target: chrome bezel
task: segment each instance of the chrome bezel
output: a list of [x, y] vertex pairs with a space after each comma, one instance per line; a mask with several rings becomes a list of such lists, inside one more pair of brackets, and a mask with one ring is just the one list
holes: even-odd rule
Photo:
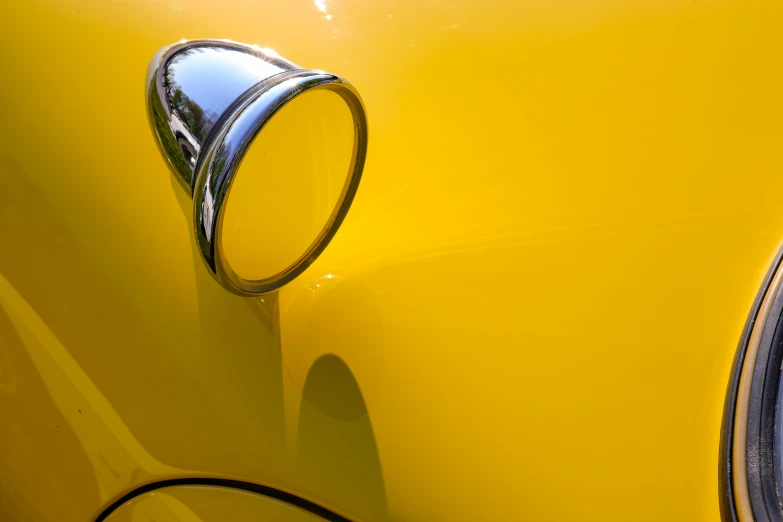
[[[194, 234], [202, 260], [215, 279], [229, 291], [242, 296], [253, 296], [272, 291], [289, 282], [307, 268], [324, 250], [344, 219], [356, 194], [366, 159], [368, 139], [367, 117], [361, 97], [351, 84], [338, 76], [321, 71], [303, 69], [269, 51], [226, 40], [190, 40], [165, 48], [155, 55], [150, 65], [147, 80], [147, 102], [149, 119], [160, 150], [174, 174], [194, 199]], [[354, 134], [351, 162], [343, 189], [331, 215], [313, 242], [292, 264], [273, 276], [255, 280], [243, 278], [232, 269], [225, 255], [222, 244], [222, 229], [226, 203], [236, 174], [248, 149], [269, 120], [283, 107], [299, 96], [315, 90], [329, 90], [339, 95], [349, 107], [353, 118]], [[170, 68], [179, 55], [199, 49], [233, 51], [254, 59], [258, 66], [238, 65], [245, 74], [232, 75], [231, 91], [242, 92], [229, 103], [220, 106], [220, 116], [199, 128], [198, 132], [188, 127], [187, 118], [179, 113], [168, 87]], [[210, 82], [227, 81], [210, 77], [206, 71], [198, 83], [209, 92]]]

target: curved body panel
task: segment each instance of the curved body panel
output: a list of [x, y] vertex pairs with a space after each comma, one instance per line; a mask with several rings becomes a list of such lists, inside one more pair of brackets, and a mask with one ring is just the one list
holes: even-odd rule
[[[274, 487], [361, 521], [500, 520], [645, 520], [719, 521], [718, 447], [724, 394], [742, 326], [783, 236], [782, 73], [783, 3], [771, 0], [708, 2], [570, 1], [369, 3], [358, 0], [274, 2], [26, 0], [4, 6], [0, 138], [0, 512], [3, 519], [84, 522], [133, 489], [156, 480], [185, 477], [233, 478]], [[361, 186], [341, 228], [316, 262], [290, 284], [266, 296], [245, 299], [228, 293], [204, 271], [193, 236], [192, 204], [161, 160], [147, 124], [142, 76], [151, 55], [171, 41], [222, 37], [272, 48], [301, 65], [347, 77], [361, 94], [374, 128]]]

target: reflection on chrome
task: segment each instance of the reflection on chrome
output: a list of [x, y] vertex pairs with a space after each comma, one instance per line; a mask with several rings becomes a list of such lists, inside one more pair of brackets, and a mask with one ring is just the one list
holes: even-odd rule
[[[149, 120], [161, 151], [177, 178], [194, 198], [195, 236], [202, 258], [210, 272], [227, 290], [240, 295], [250, 296], [271, 291], [289, 282], [310, 265], [325, 248], [342, 222], [355, 195], [364, 165], [367, 146], [367, 121], [361, 98], [351, 84], [339, 77], [322, 71], [306, 70], [281, 57], [273, 50], [222, 40], [192, 40], [178, 43], [163, 49], [153, 57], [148, 72], [146, 96]], [[230, 267], [221, 250], [220, 233], [227, 195], [239, 165], [253, 140], [267, 122], [286, 104], [300, 94], [315, 89], [325, 89], [337, 93], [350, 108], [354, 122], [354, 134], [352, 159], [342, 193], [330, 218], [316, 239], [305, 252], [280, 273], [262, 280], [248, 280], [240, 277]]]
[[224, 41], [201, 41], [181, 42], [166, 49], [156, 57], [155, 72], [148, 85], [147, 102], [153, 129], [175, 172], [184, 184], [192, 190], [196, 159], [208, 135], [219, 118], [241, 94], [257, 83], [281, 72], [302, 69], [292, 63], [262, 49]]

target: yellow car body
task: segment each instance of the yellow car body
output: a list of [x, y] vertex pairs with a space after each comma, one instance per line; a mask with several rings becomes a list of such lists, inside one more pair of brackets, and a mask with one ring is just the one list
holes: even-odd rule
[[[137, 520], [158, 508], [158, 520], [215, 522], [224, 504], [236, 507], [235, 520], [289, 520], [264, 504], [264, 491], [280, 492], [349, 520], [426, 522], [438, 520], [719, 521], [719, 445], [725, 393], [742, 328], [783, 238], [783, 3], [773, 0], [556, 0], [487, 1], [237, 0], [11, 0], [1, 6], [2, 79], [0, 95], [0, 519], [11, 521]], [[162, 161], [148, 125], [143, 80], [149, 59], [163, 46], [189, 38], [226, 38], [267, 47], [303, 65], [349, 78], [364, 98], [371, 136], [362, 182], [344, 224], [319, 259], [291, 283], [262, 297], [244, 298], [228, 293], [206, 273], [193, 243], [191, 203]], [[235, 502], [205, 484], [255, 484], [259, 497]], [[134, 499], [150, 508], [122, 514], [123, 500], [156, 483], [172, 486]], [[305, 508], [290, 521], [311, 520]]]

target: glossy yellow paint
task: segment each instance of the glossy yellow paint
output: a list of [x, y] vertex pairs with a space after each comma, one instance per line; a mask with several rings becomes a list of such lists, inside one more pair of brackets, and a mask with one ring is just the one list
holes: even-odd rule
[[[431, 1], [425, 2], [178, 0], [135, 2], [16, 0], [3, 6], [0, 145], [0, 514], [8, 520], [87, 521], [118, 496], [149, 480], [186, 476], [236, 477], [292, 492], [359, 520], [653, 520], [718, 521], [718, 430], [731, 359], [754, 296], [783, 235], [783, 69], [783, 4], [774, 0]], [[349, 79], [363, 95], [371, 123], [370, 148], [362, 185], [344, 225], [318, 261], [282, 291], [252, 300], [232, 296], [209, 278], [193, 245], [189, 198], [167, 172], [146, 122], [143, 79], [149, 57], [165, 44], [196, 36], [226, 38], [270, 47], [303, 66], [324, 69]]]
[[146, 493], [131, 500], [121, 506], [107, 518], [107, 522], [222, 522], [230, 520], [236, 522], [318, 522], [324, 519], [297, 508], [257, 494], [220, 487], [194, 486], [178, 486], [165, 488]]

